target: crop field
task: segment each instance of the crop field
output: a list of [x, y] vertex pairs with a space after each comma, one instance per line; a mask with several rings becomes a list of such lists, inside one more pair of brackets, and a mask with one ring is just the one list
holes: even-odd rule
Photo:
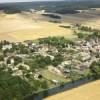
[[69, 28], [65, 28], [59, 27], [60, 25], [64, 23], [65, 24], [77, 24], [75, 23], [81, 24], [85, 26], [88, 26], [94, 28], [99, 29], [100, 25], [100, 9], [95, 9], [94, 11], [92, 10], [83, 10], [79, 12], [81, 13], [74, 14], [60, 15], [62, 16], [61, 23], [55, 23], [48, 21], [53, 19], [51, 18], [45, 17], [40, 14], [29, 13], [27, 14], [26, 12], [22, 13], [14, 14], [9, 14], [1, 13], [0, 16], [0, 40], [17, 41], [31, 40], [35, 39], [42, 38], [50, 36], [63, 36], [69, 38], [75, 37], [73, 35], [73, 30]]
[[82, 24], [82, 25], [91, 27], [97, 29], [99, 29], [100, 25], [100, 9], [97, 9], [93, 10], [80, 10], [80, 13], [74, 14], [70, 14], [60, 15], [62, 16], [60, 20], [59, 18], [58, 21], [61, 21], [61, 23], [58, 23], [50, 22], [50, 20], [57, 20], [52, 18], [51, 18], [43, 16], [40, 14], [34, 13], [30, 13], [26, 12], [13, 14], [5, 14], [4, 12], [0, 13], [0, 40], [6, 40], [15, 42], [17, 41], [32, 40], [40, 38], [42, 38], [50, 36], [63, 36], [68, 38], [72, 38], [76, 36], [73, 35], [73, 30], [70, 28], [68, 28], [58, 27], [62, 24], [67, 24], [69, 25], [79, 23], [77, 24]]
[[[84, 26], [88, 26], [93, 28], [98, 29], [100, 28], [100, 2], [81, 2], [78, 4], [74, 2], [69, 3], [63, 2], [36, 2], [30, 3], [16, 3], [12, 4], [12, 3], [5, 4], [1, 4], [0, 7], [0, 40], [17, 41], [31, 40], [35, 39], [42, 38], [50, 36], [63, 36], [67, 38], [71, 38], [76, 37], [73, 35], [73, 31], [71, 28], [67, 28], [59, 27], [61, 23], [62, 24], [81, 24]], [[47, 16], [43, 16], [41, 12], [43, 10], [47, 11], [45, 12], [47, 13], [51, 13], [60, 15], [61, 19], [51, 18]], [[37, 12], [35, 14], [34, 12], [34, 8]], [[54, 22], [58, 21], [59, 23]], [[61, 9], [58, 8], [63, 8]], [[29, 11], [32, 10], [31, 12]]]
[[89, 83], [87, 84], [73, 89], [68, 91], [66, 91], [62, 93], [49, 97], [44, 100], [100, 100], [100, 80], [99, 80], [91, 83]]
[[72, 33], [72, 30], [68, 29], [66, 29], [59, 27], [59, 24], [53, 23], [46, 21], [42, 20], [38, 20], [38, 19], [37, 15], [33, 15], [33, 19], [32, 20], [29, 16], [25, 16], [24, 14], [24, 16], [20, 14], [1, 14], [0, 17], [0, 40], [16, 41], [20, 41], [29, 40], [41, 38], [51, 36], [60, 36], [71, 37]]
[[74, 14], [68, 14], [63, 16], [62, 21], [65, 22], [74, 24], [79, 23], [77, 24], [82, 24], [82, 25], [91, 27], [97, 29], [99, 29], [100, 25], [100, 9], [98, 8], [97, 10], [95, 7], [95, 10], [90, 9], [88, 10], [80, 10], [80, 13]]

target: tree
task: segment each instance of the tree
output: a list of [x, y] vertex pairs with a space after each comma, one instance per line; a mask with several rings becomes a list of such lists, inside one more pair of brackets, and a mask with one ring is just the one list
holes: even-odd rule
[[22, 58], [20, 57], [15, 57], [14, 60], [14, 65], [16, 65], [22, 62]]
[[29, 83], [17, 76], [12, 76], [11, 73], [10, 74], [7, 70], [6, 73], [2, 68], [2, 71], [0, 66], [0, 100], [12, 100], [16, 99], [17, 100], [21, 100], [25, 97], [30, 94], [32, 94], [33, 88], [34, 87], [31, 87]]
[[61, 65], [61, 63], [63, 60], [63, 56], [61, 54], [57, 54], [54, 58], [53, 62], [52, 60], [52, 65], [54, 66], [58, 66], [60, 63]]
[[77, 33], [78, 38], [84, 38], [84, 34], [82, 33]]
[[97, 79], [98, 78], [100, 78], [100, 62], [93, 62], [90, 66], [90, 72], [91, 72], [93, 77]]
[[4, 55], [0, 55], [0, 61], [4, 61]]
[[63, 37], [49, 37], [47, 38], [39, 39], [39, 44], [45, 44], [57, 47], [59, 50], [59, 48], [63, 48], [67, 46], [67, 44], [74, 44], [74, 42], [70, 40], [68, 40]]
[[41, 85], [41, 86], [43, 89], [47, 89], [48, 87], [47, 81], [43, 81]]

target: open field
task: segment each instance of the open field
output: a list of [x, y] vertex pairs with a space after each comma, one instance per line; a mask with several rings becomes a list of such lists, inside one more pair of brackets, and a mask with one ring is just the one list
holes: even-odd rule
[[43, 76], [44, 77], [48, 80], [53, 80], [51, 79], [57, 80], [63, 82], [69, 82], [70, 80], [69, 79], [65, 80], [67, 79], [62, 76], [54, 73], [47, 70], [43, 70], [42, 72], [41, 70], [41, 73]]
[[81, 10], [80, 13], [74, 14], [67, 14], [66, 16], [64, 15], [62, 19], [63, 22], [71, 23], [74, 24], [72, 23], [76, 24], [75, 23], [81, 24], [85, 26], [87, 26], [98, 29], [100, 28], [100, 9], [98, 8], [97, 10], [95, 7], [95, 10], [90, 9], [88, 10]]
[[79, 88], [75, 88], [71, 90], [58, 94], [47, 98], [44, 100], [100, 100], [100, 80], [94, 82], [78, 87]]
[[37, 15], [33, 15], [33, 19], [32, 19], [28, 16], [25, 17], [25, 14], [24, 16], [20, 14], [3, 14], [5, 15], [0, 15], [0, 40], [18, 41], [30, 40], [40, 38], [51, 36], [61, 36], [70, 37], [72, 34], [72, 30], [68, 29], [66, 29], [59, 27], [59, 24], [53, 23], [48, 22], [48, 21], [39, 20], [35, 19], [38, 18]]
[[63, 15], [59, 14], [61, 17], [61, 19], [57, 19], [59, 21], [61, 21], [61, 23], [57, 23], [51, 22], [49, 21], [56, 20], [56, 19], [55, 19], [43, 16], [41, 14], [35, 13], [25, 12], [14, 14], [6, 14], [3, 12], [0, 13], [0, 40], [17, 41], [31, 40], [35, 39], [42, 38], [50, 36], [63, 36], [69, 38], [76, 37], [73, 34], [73, 30], [69, 28], [58, 27], [63, 24], [71, 25], [69, 24], [77, 24], [75, 23], [82, 24], [84, 26], [88, 26], [93, 28], [98, 29], [100, 28], [100, 8], [93, 10], [92, 9], [86, 10], [81, 10], [80, 13], [74, 14], [67, 14]]

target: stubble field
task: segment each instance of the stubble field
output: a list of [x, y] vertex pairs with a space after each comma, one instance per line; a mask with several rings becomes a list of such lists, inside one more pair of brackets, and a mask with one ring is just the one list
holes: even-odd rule
[[40, 38], [42, 38], [50, 36], [63, 36], [69, 38], [76, 37], [73, 34], [73, 30], [71, 28], [67, 28], [59, 27], [61, 24], [65, 24], [69, 25], [74, 24], [82, 24], [82, 25], [91, 27], [96, 29], [100, 29], [100, 9], [91, 10], [90, 8], [90, 10], [86, 10], [79, 12], [81, 13], [73, 14], [61, 15], [61, 19], [58, 19], [62, 22], [60, 23], [49, 22], [51, 21], [49, 20], [56, 20], [54, 19], [42, 16], [41, 14], [25, 12], [20, 13], [16, 14], [6, 14], [1, 12], [0, 15], [0, 40], [6, 40], [15, 42], [17, 41], [32, 40]]
[[66, 91], [62, 93], [49, 97], [43, 100], [100, 100], [100, 80], [97, 81], [78, 87], [78, 88], [71, 89], [73, 90]]
[[32, 40], [35, 39], [42, 38], [50, 36], [61, 36], [70, 37], [72, 34], [72, 30], [68, 29], [66, 29], [59, 27], [59, 24], [53, 23], [48, 22], [48, 21], [36, 19], [35, 18], [34, 16], [37, 16], [35, 15], [34, 14], [33, 19], [32, 19], [28, 16], [24, 17], [23, 15], [19, 14], [9, 14], [11, 15], [6, 14], [4, 16], [3, 14], [0, 18], [0, 40], [16, 41]]

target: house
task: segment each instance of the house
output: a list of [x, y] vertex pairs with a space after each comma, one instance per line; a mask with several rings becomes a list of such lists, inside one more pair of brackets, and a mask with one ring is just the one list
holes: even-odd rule
[[70, 73], [72, 71], [69, 69], [64, 69], [64, 71], [62, 71], [66, 74]]
[[12, 74], [12, 76], [22, 76], [23, 74], [24, 73], [20, 70], [16, 70], [18, 71], [14, 71]]
[[67, 61], [65, 61], [60, 64], [63, 66], [72, 64], [71, 63], [71, 61], [69, 60]]
[[49, 49], [48, 52], [57, 53], [58, 53], [58, 49], [56, 47], [52, 46], [48, 46]]
[[21, 65], [24, 69], [29, 70], [30, 70], [30, 67], [28, 65], [21, 63], [20, 63], [15, 67], [19, 68]]
[[54, 80], [50, 80], [56, 85], [58, 85], [60, 82], [58, 80], [52, 79]]
[[12, 49], [12, 44], [7, 44], [9, 45], [4, 45], [2, 46], [2, 50], [3, 50], [10, 49], [8, 50]]
[[27, 54], [16, 54], [16, 57], [24, 58], [30, 56]]
[[91, 57], [88, 51], [86, 54], [86, 52], [82, 52], [80, 53], [82, 61], [85, 61], [90, 59]]
[[41, 45], [40, 47], [39, 45], [38, 52], [47, 52], [49, 49], [47, 45]]
[[13, 63], [15, 62], [13, 58], [10, 59], [11, 64], [15, 64]]
[[16, 67], [12, 67], [12, 71], [15, 71], [13, 72], [18, 71], [18, 68]]
[[34, 79], [38, 80], [43, 78], [43, 76], [41, 74], [37, 73], [34, 75]]
[[52, 66], [48, 66], [48, 70], [59, 75], [62, 75], [61, 69], [60, 71], [58, 68]]

